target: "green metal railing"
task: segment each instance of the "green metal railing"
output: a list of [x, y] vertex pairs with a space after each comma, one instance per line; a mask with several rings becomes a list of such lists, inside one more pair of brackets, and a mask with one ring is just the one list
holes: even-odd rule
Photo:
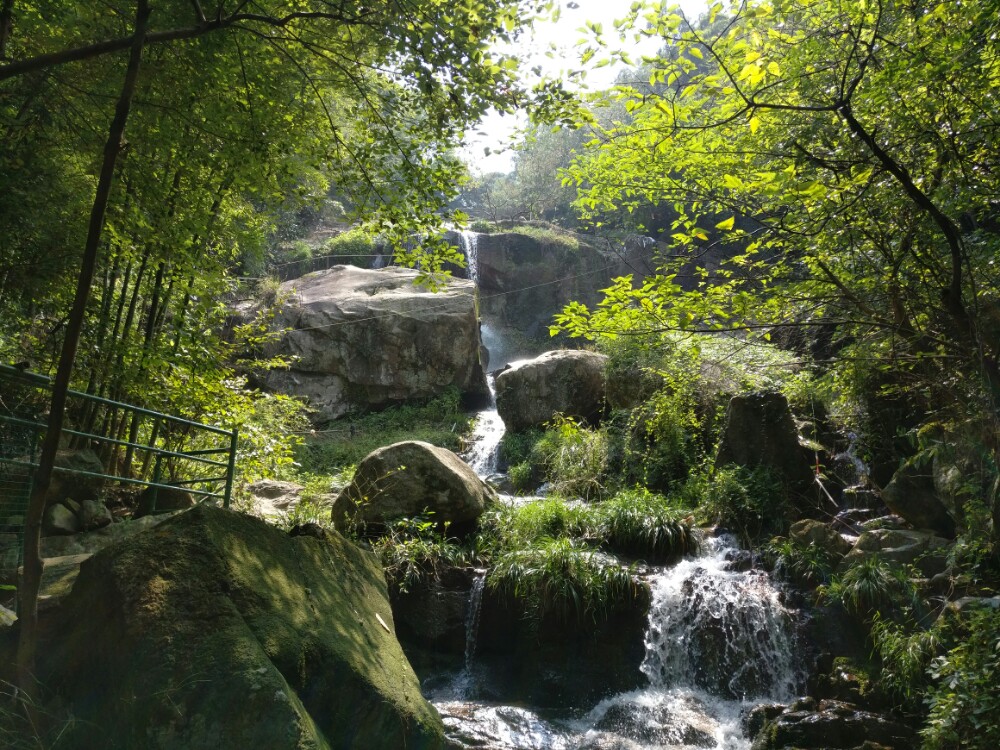
[[[154, 513], [158, 491], [182, 489], [203, 501], [214, 498], [229, 508], [232, 496], [238, 433], [83, 392], [69, 391], [66, 409], [87, 412], [91, 425], [101, 421], [103, 429], [79, 430], [65, 427], [61, 432], [76, 445], [100, 448], [105, 458], [105, 467], [118, 462], [120, 451], [125, 450], [122, 470], [102, 472], [56, 467], [54, 471], [80, 477], [108, 480], [123, 485], [137, 485], [149, 488]], [[7, 572], [19, 565], [25, 512], [30, 498], [33, 474], [37, 466], [37, 450], [47, 426], [40, 413], [47, 403], [51, 382], [47, 377], [0, 364], [0, 572]], [[142, 459], [134, 471], [136, 455]]]

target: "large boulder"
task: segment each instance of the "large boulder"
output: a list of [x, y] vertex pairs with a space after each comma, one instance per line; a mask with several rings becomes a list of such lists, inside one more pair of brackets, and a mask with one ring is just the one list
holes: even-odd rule
[[933, 465], [924, 466], [913, 461], [908, 461], [894, 474], [892, 479], [881, 493], [881, 498], [887, 507], [917, 529], [924, 529], [949, 538], [954, 537], [956, 529], [955, 518], [943, 498], [948, 496], [940, 492], [937, 484], [948, 485], [950, 471], [942, 470], [940, 479], [936, 483]]
[[750, 468], [762, 467], [769, 468], [790, 488], [803, 491], [812, 484], [812, 474], [806, 453], [800, 445], [796, 426], [786, 398], [778, 392], [754, 392], [735, 396], [729, 401], [715, 465], [719, 467], [729, 464], [736, 464]]
[[96, 500], [101, 496], [105, 479], [93, 475], [106, 474], [103, 465], [97, 454], [92, 449], [68, 449], [57, 451], [54, 463], [55, 470], [52, 475], [46, 495], [46, 507], [71, 499], [79, 503], [85, 500]]
[[274, 319], [275, 328], [286, 332], [264, 354], [292, 358], [290, 369], [270, 371], [263, 376], [263, 384], [274, 390], [306, 398], [321, 423], [349, 413], [411, 399], [431, 397], [454, 385], [472, 399], [488, 397], [488, 387], [479, 356], [480, 343], [473, 283], [451, 278], [436, 292], [417, 283], [418, 272], [396, 267], [373, 270], [338, 265], [282, 284], [278, 296], [285, 301]]
[[514, 432], [545, 424], [557, 414], [597, 422], [606, 410], [606, 356], [592, 352], [577, 350], [548, 351], [533, 359], [517, 362], [496, 377], [496, 399], [497, 409], [507, 429]]
[[75, 717], [59, 747], [209, 750], [244, 747], [297, 750], [304, 748], [443, 748], [443, 727], [435, 711], [421, 695], [418, 683], [395, 637], [385, 582], [376, 558], [334, 533], [307, 526], [293, 537], [256, 518], [202, 504], [87, 560], [61, 610], [63, 619], [46, 648], [45, 682], [57, 689]]
[[874, 747], [906, 750], [915, 746], [916, 734], [913, 728], [885, 715], [862, 710], [851, 704], [831, 700], [815, 701], [806, 698], [789, 706], [772, 719], [763, 721], [763, 727], [753, 741], [752, 750], [776, 750], [793, 747], [803, 750], [861, 749]]
[[451, 451], [420, 441], [405, 441], [378, 449], [366, 456], [358, 466], [352, 483], [339, 494], [333, 505], [332, 518], [339, 529], [370, 525], [381, 526], [395, 519], [418, 516], [430, 511], [435, 522], [452, 524], [460, 531], [471, 526], [496, 499], [495, 491], [483, 482], [464, 461]]

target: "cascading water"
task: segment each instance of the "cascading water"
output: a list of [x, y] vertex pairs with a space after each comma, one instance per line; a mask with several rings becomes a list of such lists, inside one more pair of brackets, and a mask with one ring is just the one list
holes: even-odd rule
[[741, 729], [741, 714], [752, 705], [763, 702], [787, 702], [795, 696], [800, 680], [795, 664], [792, 630], [793, 613], [785, 609], [766, 572], [729, 570], [726, 557], [737, 548], [730, 537], [705, 540], [702, 554], [657, 572], [650, 580], [653, 591], [646, 641], [646, 655], [642, 668], [649, 680], [648, 688], [607, 698], [581, 718], [547, 720], [530, 710], [470, 700], [468, 692], [429, 696], [439, 709], [456, 747], [507, 749], [603, 747], [746, 750], [751, 746]]
[[466, 634], [465, 655], [465, 668], [467, 672], [471, 667], [472, 661], [475, 655], [482, 601], [482, 596], [485, 585], [485, 571], [477, 571], [477, 575], [473, 580], [470, 593], [465, 625]]
[[491, 374], [487, 377], [490, 393], [490, 407], [476, 414], [476, 420], [471, 440], [472, 444], [465, 456], [465, 460], [478, 475], [485, 478], [497, 471], [499, 445], [505, 431], [505, 426], [496, 409], [494, 379]]
[[478, 286], [479, 282], [478, 253], [478, 233], [468, 230], [463, 230], [459, 232], [461, 249], [465, 255], [469, 278]]

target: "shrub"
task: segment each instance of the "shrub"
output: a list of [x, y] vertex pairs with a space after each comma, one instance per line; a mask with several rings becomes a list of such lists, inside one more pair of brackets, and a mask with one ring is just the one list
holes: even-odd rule
[[765, 553], [773, 565], [777, 574], [783, 576], [795, 584], [805, 587], [815, 587], [829, 582], [840, 559], [833, 551], [813, 544], [803, 544], [787, 538], [775, 537], [767, 546]]
[[594, 525], [591, 519], [592, 509], [579, 503], [569, 503], [557, 496], [518, 505], [503, 505], [491, 513], [482, 524], [484, 528], [483, 543], [497, 554], [501, 554], [531, 546], [543, 538], [584, 537]]
[[526, 549], [510, 551], [500, 556], [488, 574], [487, 585], [502, 594], [520, 600], [530, 617], [537, 622], [545, 618], [554, 618], [558, 621], [581, 620], [588, 618], [595, 620], [605, 617], [619, 603], [632, 600], [637, 594], [637, 586], [630, 570], [584, 546], [578, 541], [564, 538], [542, 538]]
[[711, 474], [705, 472], [692, 476], [682, 491], [684, 495], [700, 504], [700, 512], [707, 522], [722, 525], [731, 530], [746, 544], [751, 544], [760, 539], [783, 534], [788, 530], [790, 505], [780, 482], [768, 469], [761, 467], [753, 469], [733, 465], [717, 469]]
[[894, 613], [908, 617], [921, 608], [920, 598], [906, 568], [892, 565], [877, 555], [871, 555], [851, 567], [840, 576], [835, 576], [822, 594], [839, 602], [850, 612], [866, 620], [872, 620], [878, 613], [881, 618]]
[[413, 586], [438, 578], [444, 568], [471, 564], [471, 554], [454, 540], [436, 530], [436, 523], [427, 515], [400, 520], [388, 529], [388, 533], [373, 542], [373, 549], [380, 559], [389, 582], [401, 591], [407, 591]]
[[357, 265], [367, 265], [367, 261], [377, 252], [377, 238], [370, 230], [364, 227], [355, 227], [334, 237], [326, 242], [323, 249], [325, 254], [352, 261]]
[[542, 437], [534, 446], [532, 453], [541, 457], [541, 462], [545, 469], [545, 477], [556, 493], [591, 499], [597, 498], [604, 491], [603, 482], [608, 458], [607, 436], [605, 432], [586, 428], [573, 419], [557, 415], [552, 421]]
[[933, 660], [930, 671], [934, 684], [926, 699], [930, 711], [922, 733], [925, 748], [936, 750], [961, 747], [971, 750], [992, 750], [1000, 746], [1000, 618], [1000, 612], [993, 610], [972, 612], [967, 624], [967, 632], [957, 645], [945, 654]]

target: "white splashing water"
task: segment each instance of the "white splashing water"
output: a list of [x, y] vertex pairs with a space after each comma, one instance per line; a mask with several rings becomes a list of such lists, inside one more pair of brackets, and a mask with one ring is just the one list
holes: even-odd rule
[[651, 582], [653, 591], [643, 670], [651, 682], [647, 688], [610, 697], [576, 720], [548, 721], [528, 709], [457, 699], [455, 694], [434, 701], [458, 747], [527, 750], [535, 748], [606, 747], [682, 750], [714, 748], [721, 750], [750, 750], [750, 741], [742, 732], [741, 717], [750, 706], [763, 702], [787, 702], [795, 696], [800, 679], [795, 663], [791, 613], [784, 607], [768, 576], [760, 571], [728, 571], [725, 557], [736, 548], [732, 538], [706, 539], [701, 556], [687, 559], [658, 573]]
[[478, 476], [485, 478], [497, 472], [500, 442], [505, 432], [505, 426], [497, 411], [495, 403], [495, 388], [493, 376], [487, 376], [490, 393], [490, 407], [476, 414], [475, 426], [471, 438], [471, 446], [463, 457]]
[[478, 254], [478, 233], [468, 230], [463, 230], [459, 232], [461, 248], [465, 254], [469, 277], [478, 287], [479, 281]]

